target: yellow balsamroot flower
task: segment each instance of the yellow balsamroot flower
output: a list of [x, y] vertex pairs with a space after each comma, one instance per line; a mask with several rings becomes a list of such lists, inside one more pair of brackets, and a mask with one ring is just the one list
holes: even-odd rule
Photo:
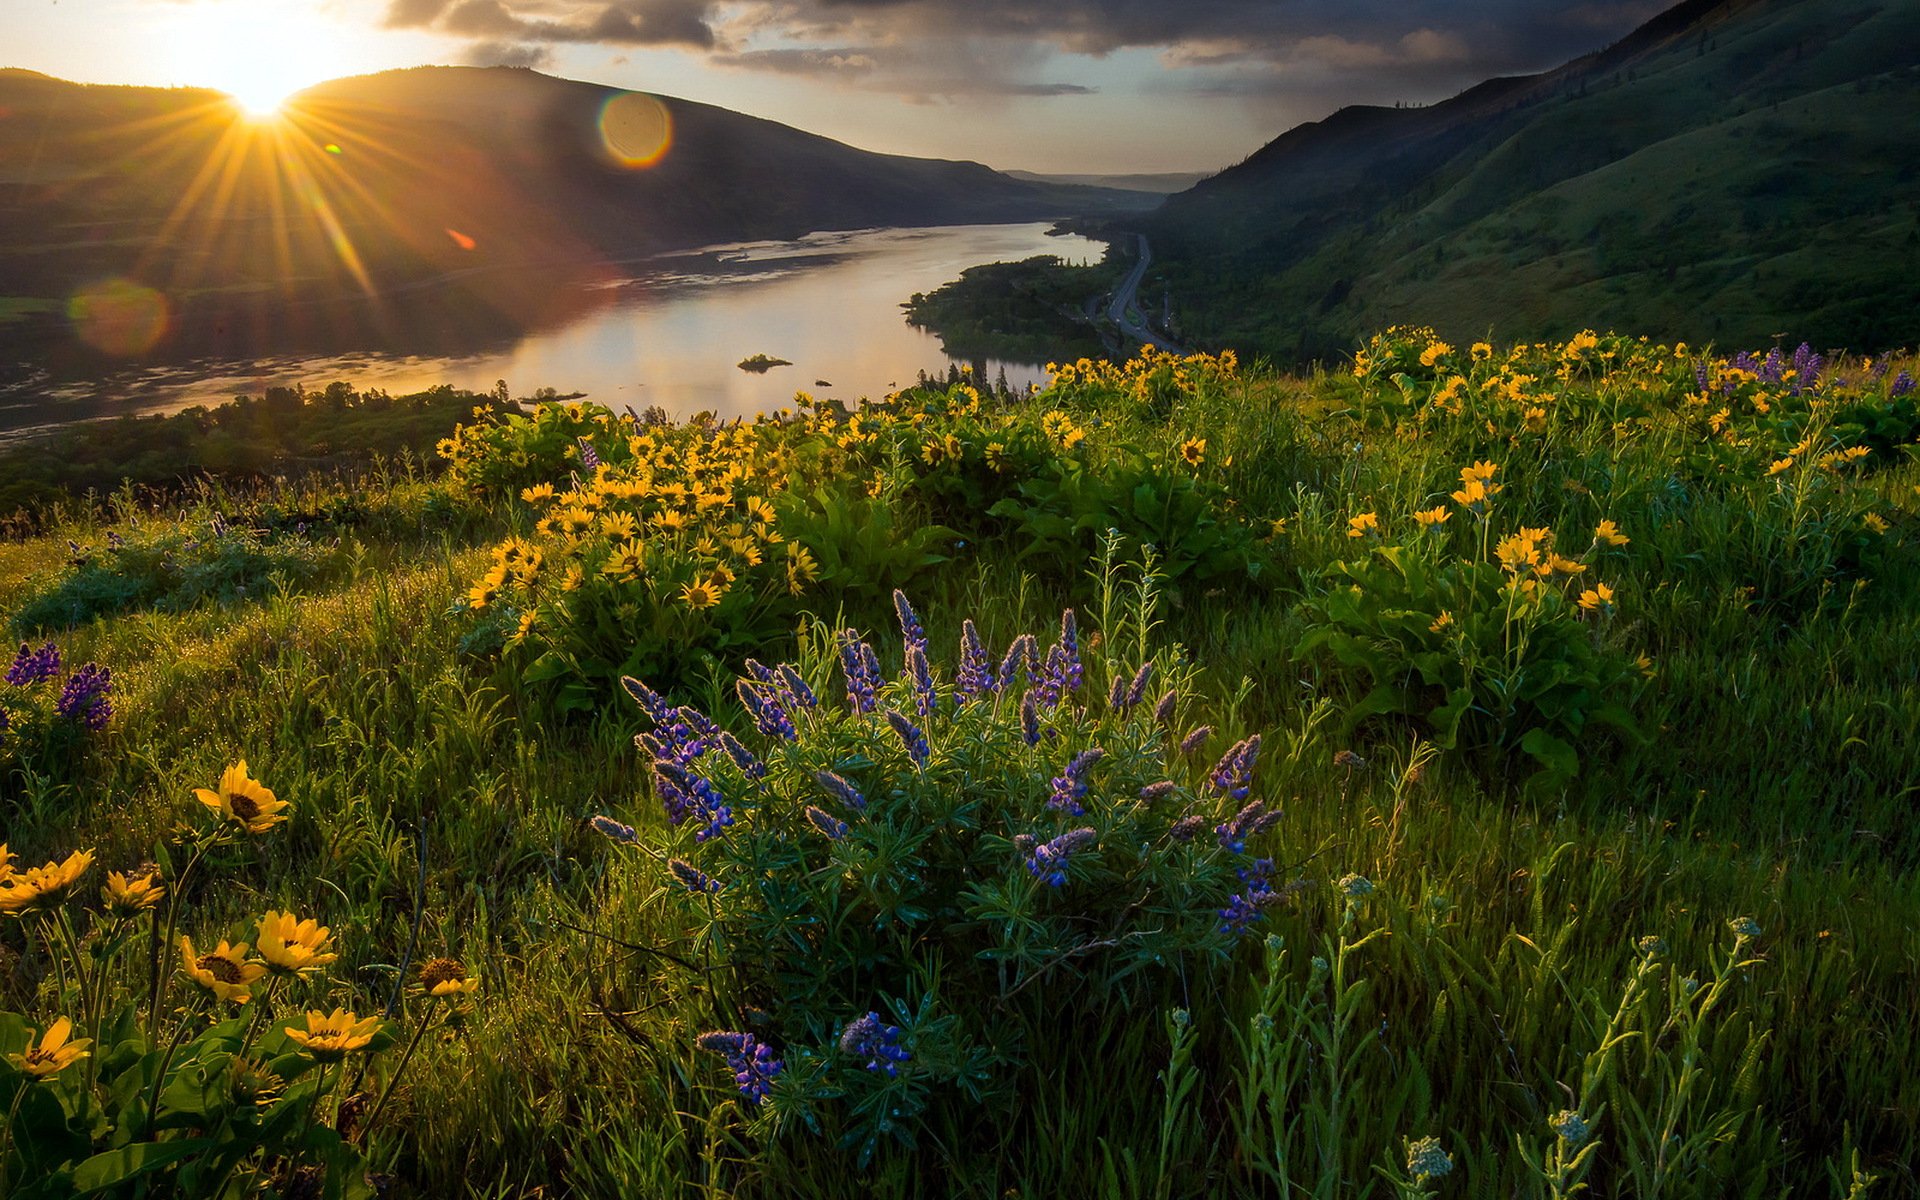
[[745, 502], [745, 509], [750, 520], [764, 522], [772, 522], [777, 518], [773, 505], [763, 496], [751, 496]]
[[1582, 592], [1578, 600], [1580, 608], [1587, 611], [1595, 611], [1612, 608], [1615, 592], [1605, 583], [1596, 583], [1595, 587]]
[[150, 870], [130, 876], [117, 871], [108, 873], [105, 886], [101, 890], [102, 899], [110, 911], [119, 916], [130, 916], [151, 908], [165, 895], [165, 888], [161, 886], [156, 872]]
[[290, 913], [268, 911], [257, 924], [259, 939], [257, 949], [269, 972], [279, 976], [305, 975], [320, 967], [337, 960], [338, 955], [329, 951], [330, 930], [311, 918], [300, 920]]
[[1207, 444], [1207, 440], [1203, 438], [1190, 438], [1183, 443], [1180, 450], [1181, 457], [1189, 466], [1198, 467], [1204, 463]]
[[1486, 361], [1492, 357], [1493, 349], [1489, 343], [1483, 342], [1472, 343], [1470, 350], [1472, 360], [1476, 362]]
[[92, 1044], [91, 1039], [69, 1039], [74, 1025], [67, 1017], [60, 1017], [46, 1029], [37, 1044], [30, 1040], [23, 1053], [8, 1055], [8, 1061], [34, 1079], [49, 1078], [90, 1053], [85, 1049]]
[[[1464, 484], [1477, 480], [1489, 485], [1500, 468], [1498, 464], [1483, 460], [1461, 469], [1460, 476]], [[1493, 485], [1492, 490], [1498, 491], [1498, 485]]]
[[14, 876], [14, 870], [12, 863], [14, 857], [5, 843], [0, 843], [0, 886], [4, 884]]
[[1609, 518], [1601, 521], [1595, 530], [1594, 536], [1597, 542], [1612, 546], [1624, 546], [1630, 543], [1630, 538], [1621, 532], [1615, 522]]
[[1429, 624], [1429, 632], [1440, 633], [1453, 624], [1454, 620], [1450, 611], [1442, 611], [1437, 618]]
[[1516, 572], [1524, 568], [1540, 567], [1542, 549], [1547, 540], [1547, 530], [1543, 528], [1532, 529], [1522, 528], [1519, 532], [1503, 538], [1496, 544], [1496, 557], [1504, 569]]
[[1786, 471], [1793, 467], [1796, 459], [1792, 456], [1788, 456], [1773, 461], [1767, 473], [1770, 476], [1777, 475]]
[[1443, 506], [1439, 506], [1428, 510], [1415, 511], [1412, 515], [1414, 520], [1423, 527], [1430, 527], [1442, 524], [1450, 518], [1452, 512]]
[[233, 821], [249, 833], [260, 834], [285, 819], [284, 812], [291, 805], [277, 799], [274, 793], [249, 775], [246, 760], [241, 760], [225, 769], [217, 790], [197, 789], [195, 793], [200, 802], [226, 820]]
[[1354, 516], [1349, 519], [1349, 528], [1346, 535], [1350, 538], [1360, 538], [1366, 536], [1371, 532], [1377, 533], [1380, 527], [1377, 512], [1366, 512]]
[[329, 1014], [309, 1010], [305, 1015], [306, 1027], [286, 1026], [284, 1032], [317, 1060], [323, 1062], [335, 1061], [350, 1053], [364, 1049], [378, 1032], [381, 1023], [378, 1017], [360, 1019], [352, 1012], [337, 1007]]
[[91, 866], [94, 858], [93, 850], [75, 852], [59, 863], [50, 861], [41, 866], [12, 871], [0, 888], [0, 913], [18, 916], [52, 907], [64, 899]]
[[554, 499], [556, 494], [553, 484], [546, 481], [523, 489], [520, 494], [522, 500], [530, 504], [543, 504]]
[[1885, 534], [1890, 527], [1888, 522], [1875, 512], [1869, 512], [1863, 515], [1863, 522], [1871, 531], [1877, 535]]
[[700, 610], [712, 607], [718, 604], [721, 598], [721, 590], [710, 581], [703, 580], [685, 584], [681, 590], [681, 599], [689, 608]]
[[420, 970], [420, 984], [428, 996], [439, 998], [451, 997], [474, 992], [478, 984], [477, 979], [469, 976], [463, 964], [456, 959], [442, 957], [429, 960]]
[[223, 938], [211, 952], [197, 954], [189, 936], [182, 936], [181, 941], [184, 974], [208, 990], [218, 999], [243, 1004], [251, 999], [250, 985], [266, 974], [267, 967], [258, 961], [246, 959], [247, 943], [231, 945]]
[[1424, 367], [1432, 367], [1441, 359], [1453, 353], [1454, 347], [1442, 341], [1435, 340], [1429, 343], [1422, 352], [1419, 359], [1420, 365]]

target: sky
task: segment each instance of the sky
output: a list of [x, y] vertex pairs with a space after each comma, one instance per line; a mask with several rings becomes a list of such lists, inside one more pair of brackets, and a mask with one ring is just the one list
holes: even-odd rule
[[875, 151], [981, 161], [997, 168], [1060, 173], [1201, 172], [1229, 167], [1293, 125], [1322, 118], [1344, 104], [1433, 103], [1492, 76], [1541, 70], [1607, 45], [1666, 6], [1657, 0], [571, 0], [3, 0], [0, 4], [0, 63], [84, 82], [214, 87], [262, 108], [296, 88], [334, 77], [423, 64], [522, 65], [564, 77], [697, 100], [777, 120]]

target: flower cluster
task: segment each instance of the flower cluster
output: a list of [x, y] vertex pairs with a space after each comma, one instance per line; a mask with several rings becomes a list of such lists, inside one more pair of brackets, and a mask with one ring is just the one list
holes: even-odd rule
[[773, 1081], [784, 1070], [784, 1061], [774, 1056], [772, 1048], [746, 1032], [712, 1031], [699, 1035], [696, 1041], [701, 1048], [723, 1056], [741, 1094], [752, 1104], [758, 1104], [771, 1093]]
[[877, 1012], [870, 1012], [864, 1016], [848, 1023], [841, 1035], [839, 1044], [842, 1051], [856, 1058], [863, 1059], [865, 1070], [883, 1073], [890, 1078], [899, 1075], [899, 1064], [910, 1061], [913, 1055], [899, 1044], [901, 1028], [882, 1023]]

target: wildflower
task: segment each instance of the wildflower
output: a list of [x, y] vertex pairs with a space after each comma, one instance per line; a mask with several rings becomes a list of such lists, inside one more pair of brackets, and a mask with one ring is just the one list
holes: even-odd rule
[[931, 715], [937, 707], [937, 695], [928, 659], [923, 645], [909, 643], [905, 652], [905, 664], [906, 672], [912, 684], [915, 707], [919, 716], [924, 719]]
[[526, 488], [520, 493], [521, 499], [529, 504], [540, 505], [554, 499], [556, 492], [553, 484], [549, 482], [542, 482]]
[[250, 985], [268, 972], [262, 962], [247, 959], [248, 943], [231, 945], [223, 938], [214, 950], [203, 954], [196, 953], [190, 937], [182, 936], [183, 973], [209, 991], [218, 999], [243, 1004], [250, 1000]]
[[285, 1034], [304, 1048], [317, 1061], [324, 1063], [343, 1059], [347, 1054], [365, 1049], [372, 1041], [382, 1024], [377, 1016], [360, 1019], [350, 1011], [337, 1007], [329, 1014], [309, 1010], [305, 1015], [305, 1028], [290, 1026], [284, 1027]]
[[1485, 342], [1474, 342], [1470, 348], [1470, 355], [1473, 361], [1478, 362], [1485, 361], [1491, 358], [1493, 350], [1490, 344]]
[[1424, 367], [1432, 367], [1441, 359], [1453, 353], [1454, 347], [1444, 342], [1436, 340], [1429, 343], [1419, 356], [1420, 365]]
[[1615, 594], [1609, 586], [1603, 583], [1596, 583], [1595, 587], [1584, 591], [1579, 595], [1578, 603], [1580, 608], [1587, 611], [1595, 611], [1602, 610], [1611, 611]]
[[885, 1073], [890, 1078], [898, 1077], [898, 1063], [909, 1061], [912, 1055], [899, 1045], [900, 1027], [882, 1024], [877, 1012], [871, 1012], [851, 1022], [844, 1029], [838, 1042], [842, 1051], [857, 1058], [865, 1059], [865, 1070]]
[[1366, 512], [1354, 516], [1349, 519], [1348, 538], [1357, 538], [1366, 537], [1369, 533], [1378, 533], [1380, 527], [1377, 512]]
[[474, 993], [477, 988], [479, 980], [470, 976], [459, 960], [447, 957], [436, 957], [423, 965], [419, 973], [419, 980], [424, 993], [435, 998], [445, 998]]
[[1429, 632], [1440, 633], [1453, 623], [1454, 619], [1450, 611], [1443, 611], [1428, 625]]
[[809, 805], [804, 807], [804, 816], [815, 829], [830, 840], [839, 840], [847, 835], [850, 829], [848, 824], [816, 806]]
[[1194, 814], [1182, 818], [1169, 827], [1168, 836], [1171, 840], [1181, 843], [1190, 842], [1205, 827], [1206, 819], [1203, 815]]
[[901, 740], [917, 768], [925, 768], [930, 756], [930, 748], [923, 732], [907, 718], [896, 710], [889, 709], [886, 714], [887, 720]]
[[731, 733], [723, 730], [717, 736], [717, 741], [721, 749], [742, 773], [751, 779], [760, 779], [765, 777], [768, 768], [752, 752]]
[[1014, 843], [1026, 855], [1026, 865], [1029, 873], [1049, 886], [1056, 887], [1063, 886], [1067, 879], [1066, 870], [1072, 855], [1097, 840], [1096, 830], [1082, 827], [1069, 830], [1044, 843], [1038, 843], [1032, 838], [1022, 834]]
[[1642, 956], [1649, 959], [1661, 956], [1667, 952], [1669, 947], [1665, 939], [1652, 934], [1641, 937], [1636, 943], [1636, 948]]
[[1790, 469], [1794, 464], [1795, 460], [1793, 456], [1788, 456], [1773, 461], [1767, 471], [1768, 476], [1778, 475]]
[[1869, 512], [1863, 515], [1863, 523], [1876, 535], [1885, 534], [1890, 527], [1888, 522], [1875, 512]]
[[68, 679], [56, 703], [55, 710], [60, 717], [78, 722], [94, 733], [104, 729], [113, 712], [108, 695], [112, 688], [111, 671], [90, 662], [85, 664]]
[[1177, 699], [1177, 690], [1169, 688], [1159, 700], [1154, 711], [1154, 718], [1157, 723], [1164, 725], [1170, 723], [1174, 715]]
[[1029, 688], [1023, 695], [1020, 708], [1020, 714], [1023, 740], [1030, 746], [1038, 745], [1041, 735], [1037, 697], [1035, 690]]
[[595, 815], [589, 822], [594, 829], [610, 840], [622, 844], [633, 844], [639, 839], [635, 828], [603, 815]]
[[1616, 547], [1628, 545], [1631, 539], [1620, 531], [1615, 522], [1609, 518], [1601, 521], [1595, 530], [1594, 536], [1597, 541], [1603, 544]]
[[0, 880], [0, 912], [16, 916], [52, 907], [64, 899], [66, 894], [75, 887], [94, 861], [94, 851], [75, 851], [59, 863], [51, 862], [19, 872], [9, 868], [4, 880]]
[[878, 666], [870, 647], [848, 630], [840, 634], [841, 665], [845, 678], [849, 707], [858, 715], [872, 712], [876, 704], [876, 690], [880, 682]]
[[1152, 803], [1164, 798], [1177, 790], [1177, 784], [1170, 780], [1163, 780], [1145, 785], [1138, 793], [1138, 798], [1143, 801]]
[[1568, 1143], [1570, 1148], [1576, 1148], [1586, 1141], [1591, 1131], [1589, 1123], [1576, 1110], [1561, 1110], [1550, 1118], [1550, 1126], [1558, 1137]]
[[1051, 779], [1052, 791], [1046, 807], [1075, 816], [1082, 815], [1086, 810], [1080, 802], [1089, 790], [1084, 776], [1106, 755], [1104, 749], [1093, 747], [1081, 752], [1070, 761], [1062, 774]]
[[1451, 512], [1442, 505], [1431, 509], [1417, 511], [1412, 514], [1415, 521], [1422, 527], [1430, 527], [1442, 524], [1450, 518]]
[[1180, 450], [1181, 457], [1186, 464], [1193, 467], [1198, 467], [1204, 463], [1207, 440], [1203, 438], [1190, 438], [1183, 443]]
[[588, 472], [596, 472], [601, 465], [601, 459], [589, 441], [584, 436], [576, 439], [579, 449], [583, 468]]
[[1250, 789], [1252, 771], [1261, 743], [1260, 735], [1252, 735], [1235, 744], [1218, 760], [1209, 776], [1208, 784], [1214, 791], [1235, 801], [1244, 800]]
[[670, 824], [679, 825], [689, 817], [698, 817], [706, 823], [694, 833], [696, 842], [708, 841], [733, 824], [733, 814], [716, 785], [711, 780], [689, 771], [678, 762], [662, 761], [655, 764], [654, 782], [666, 808]]
[[977, 629], [972, 619], [968, 617], [962, 625], [960, 665], [956, 677], [957, 699], [963, 703], [974, 697], [997, 690], [997, 684]]
[[1366, 768], [1366, 761], [1351, 749], [1341, 749], [1334, 754], [1332, 759], [1333, 765], [1351, 770]]
[[311, 918], [300, 920], [290, 913], [268, 911], [258, 923], [259, 940], [257, 950], [270, 972], [278, 976], [308, 975], [317, 968], [337, 960], [338, 955], [327, 950], [330, 930]]
[[681, 885], [691, 892], [698, 894], [710, 894], [718, 892], [722, 886], [719, 880], [680, 858], [669, 858], [667, 865], [668, 870]]
[[743, 679], [736, 683], [736, 693], [741, 703], [753, 720], [758, 731], [764, 735], [791, 741], [797, 740], [798, 732], [791, 718], [771, 688]]
[[1417, 1184], [1423, 1184], [1428, 1180], [1444, 1177], [1452, 1171], [1454, 1165], [1450, 1157], [1442, 1148], [1437, 1138], [1425, 1137], [1408, 1144], [1406, 1168]]
[[1178, 745], [1182, 754], [1191, 755], [1200, 750], [1211, 737], [1214, 731], [1211, 725], [1202, 724], [1195, 727], [1188, 732]]
[[1038, 682], [1036, 667], [1038, 660], [1037, 643], [1032, 634], [1022, 634], [1011, 642], [998, 668], [995, 691], [1006, 691], [1014, 684], [1016, 673], [1024, 671], [1028, 685]]
[[1156, 665], [1150, 660], [1141, 665], [1127, 684], [1120, 708], [1129, 709], [1142, 702]]
[[1083, 680], [1083, 669], [1080, 658], [1076, 618], [1073, 608], [1062, 611], [1059, 638], [1057, 643], [1058, 659], [1050, 651], [1048, 663], [1050, 673], [1054, 675], [1054, 681], [1069, 693], [1077, 691]]
[[818, 578], [819, 567], [809, 550], [794, 543], [789, 543], [786, 570], [789, 594], [796, 596], [801, 595], [807, 586]]
[[906, 644], [910, 647], [918, 647], [924, 652], [928, 643], [926, 633], [903, 590], [895, 589], [892, 597], [896, 615]]
[[49, 640], [37, 651], [32, 650], [27, 643], [22, 642], [12, 663], [5, 675], [6, 682], [17, 687], [25, 687], [57, 675], [61, 666], [60, 652], [55, 644]]
[[690, 582], [683, 586], [680, 593], [682, 601], [691, 609], [701, 610], [713, 607], [719, 603], [722, 597], [722, 589], [709, 579]]
[[722, 1055], [733, 1072], [736, 1084], [742, 1095], [751, 1103], [757, 1104], [771, 1093], [772, 1082], [784, 1069], [783, 1061], [774, 1057], [770, 1047], [760, 1042], [751, 1033], [720, 1031], [714, 1031], [700, 1034], [695, 1042], [700, 1048]]
[[86, 1048], [92, 1044], [92, 1039], [70, 1039], [73, 1025], [70, 1019], [63, 1016], [55, 1020], [43, 1033], [37, 1043], [30, 1039], [22, 1052], [8, 1055], [8, 1061], [35, 1080], [50, 1078], [82, 1058], [90, 1056]]
[[1750, 940], [1759, 938], [1762, 934], [1761, 928], [1752, 917], [1741, 917], [1728, 921], [1728, 927], [1738, 940]]
[[1361, 899], [1372, 894], [1376, 889], [1374, 884], [1366, 878], [1356, 873], [1350, 873], [1341, 878], [1336, 885], [1344, 896], [1351, 900]]
[[1214, 828], [1221, 847], [1233, 853], [1244, 853], [1247, 841], [1277, 823], [1281, 815], [1278, 811], [1269, 809], [1263, 801], [1253, 801], [1245, 806], [1231, 818]]
[[218, 790], [196, 789], [195, 793], [200, 802], [225, 820], [232, 821], [248, 833], [261, 834], [286, 819], [283, 812], [291, 805], [277, 799], [272, 791], [249, 776], [247, 762], [243, 759], [227, 768], [219, 781]]

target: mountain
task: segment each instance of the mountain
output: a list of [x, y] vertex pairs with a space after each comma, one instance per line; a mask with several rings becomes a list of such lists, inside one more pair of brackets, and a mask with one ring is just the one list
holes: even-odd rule
[[1587, 327], [1629, 330], [1697, 342], [1762, 345], [1781, 335], [1867, 351], [1920, 343], [1920, 65], [1920, 7], [1909, 0], [1686, 0], [1607, 49], [1541, 75], [1491, 80], [1439, 105], [1407, 109], [1352, 107], [1285, 133], [1236, 166], [1171, 198], [1147, 223], [1186, 337], [1286, 359], [1333, 358], [1367, 332], [1395, 323], [1433, 324], [1446, 338], [1560, 338]]
[[[112, 360], [375, 348], [454, 353], [565, 320], [591, 299], [591, 284], [634, 273], [618, 264], [664, 250], [864, 227], [1028, 220], [1126, 210], [1156, 202], [1137, 193], [1014, 179], [977, 164], [868, 153], [814, 134], [708, 105], [559, 79], [520, 69], [428, 67], [337, 80], [300, 92], [274, 121], [250, 121], [219, 92], [80, 85], [21, 70], [0, 72], [0, 331], [35, 366], [80, 373]], [[69, 320], [69, 300], [78, 295], [86, 320]]]

